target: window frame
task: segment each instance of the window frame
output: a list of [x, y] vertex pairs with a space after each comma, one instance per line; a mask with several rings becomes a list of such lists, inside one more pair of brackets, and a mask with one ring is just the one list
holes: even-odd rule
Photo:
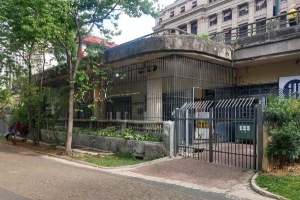
[[170, 14], [170, 18], [173, 18], [175, 16], [175, 12], [173, 11], [171, 11]]
[[[192, 8], [196, 8], [197, 6], [197, 1], [193, 1], [192, 4]], [[195, 2], [195, 6], [193, 6], [194, 4]]]
[[[232, 20], [232, 9], [228, 9], [223, 11], [223, 22], [229, 21]], [[231, 12], [229, 16], [225, 17], [224, 16], [227, 12], [228, 13], [229, 12]]]
[[257, 6], [257, 4], [262, 0], [256, 0], [255, 2], [256, 6], [254, 7], [256, 7], [256, 11], [259, 11], [263, 9], [267, 8], [267, 1], [265, 0], [263, 4], [261, 5], [263, 6]]
[[[215, 14], [210, 16], [209, 17], [209, 23], [210, 27], [213, 26], [217, 25], [218, 21], [217, 19], [217, 15]], [[214, 16], [215, 18], [215, 20], [211, 21], [211, 20]], [[214, 22], [215, 22], [215, 23], [214, 24]]]
[[181, 9], [180, 13], [184, 13], [185, 11], [185, 6], [182, 6]]
[[[244, 3], [240, 5], [238, 5], [239, 13], [239, 17], [241, 17], [249, 14], [249, 3]], [[240, 11], [240, 9], [241, 9], [246, 6], [247, 6], [247, 9]]]

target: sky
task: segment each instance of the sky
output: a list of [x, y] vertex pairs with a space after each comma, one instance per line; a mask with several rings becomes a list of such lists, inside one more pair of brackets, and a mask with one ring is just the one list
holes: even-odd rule
[[[113, 41], [117, 44], [121, 44], [135, 39], [151, 33], [154, 31], [152, 29], [155, 25], [155, 19], [150, 16], [145, 15], [139, 18], [131, 18], [123, 14], [117, 22], [119, 27], [117, 29], [122, 30], [122, 34], [120, 36], [116, 36], [111, 40]], [[158, 0], [158, 3], [164, 7], [171, 4], [176, 0]], [[105, 22], [104, 20], [104, 26], [109, 29], [113, 29], [113, 25], [109, 22]], [[100, 37], [102, 37], [99, 32], [95, 29], [94, 28], [93, 35]]]

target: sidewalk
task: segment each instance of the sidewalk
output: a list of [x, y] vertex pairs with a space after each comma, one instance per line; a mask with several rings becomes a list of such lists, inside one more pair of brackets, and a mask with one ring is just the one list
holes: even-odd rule
[[[223, 194], [227, 197], [241, 199], [248, 199], [263, 200], [268, 198], [262, 196], [253, 191], [250, 186], [250, 180], [255, 173], [251, 170], [246, 171], [248, 172], [243, 172], [241, 168], [204, 162], [192, 159], [182, 159], [180, 156], [175, 158], [166, 158], [158, 160], [154, 162], [140, 164], [136, 166], [121, 167], [112, 169], [96, 167], [99, 170], [123, 176], [138, 178], [151, 181], [170, 184], [203, 191]], [[87, 168], [94, 167], [89, 164], [81, 164], [55, 157], [49, 158], [60, 162], [67, 163], [74, 166], [79, 166]], [[80, 152], [91, 153], [95, 153], [94, 150], [78, 147]]]

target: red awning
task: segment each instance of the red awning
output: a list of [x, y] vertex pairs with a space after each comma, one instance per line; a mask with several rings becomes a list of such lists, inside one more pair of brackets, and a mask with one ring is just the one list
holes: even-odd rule
[[196, 6], [197, 4], [197, 2], [194, 2], [192, 6]]
[[225, 13], [224, 16], [225, 17], [229, 16], [231, 14], [231, 10], [230, 12]]
[[265, 0], [262, 0], [258, 2], [257, 5], [258, 6], [260, 6], [264, 4], [265, 2]]
[[192, 27], [197, 27], [197, 22], [196, 24]]
[[212, 21], [216, 20], [216, 17], [213, 17], [209, 20]]
[[222, 33], [227, 34], [231, 31], [226, 31]]
[[210, 35], [211, 38], [215, 37], [215, 35]]
[[245, 6], [239, 9], [241, 10], [238, 11], [242, 11], [248, 9], [248, 6]]
[[185, 10], [185, 7], [183, 7], [182, 6], [181, 11]]

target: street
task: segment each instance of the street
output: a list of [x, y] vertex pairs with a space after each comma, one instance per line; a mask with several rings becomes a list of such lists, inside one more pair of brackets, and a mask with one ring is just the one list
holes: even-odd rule
[[74, 200], [91, 199], [215, 199], [213, 200], [229, 199], [223, 194], [210, 192], [206, 192], [169, 184], [118, 175], [113, 174], [95, 168], [63, 162], [57, 160], [40, 154], [25, 150], [0, 144], [0, 194], [1, 200], [21, 200], [32, 199], [36, 200], [59, 199], [70, 199]]

